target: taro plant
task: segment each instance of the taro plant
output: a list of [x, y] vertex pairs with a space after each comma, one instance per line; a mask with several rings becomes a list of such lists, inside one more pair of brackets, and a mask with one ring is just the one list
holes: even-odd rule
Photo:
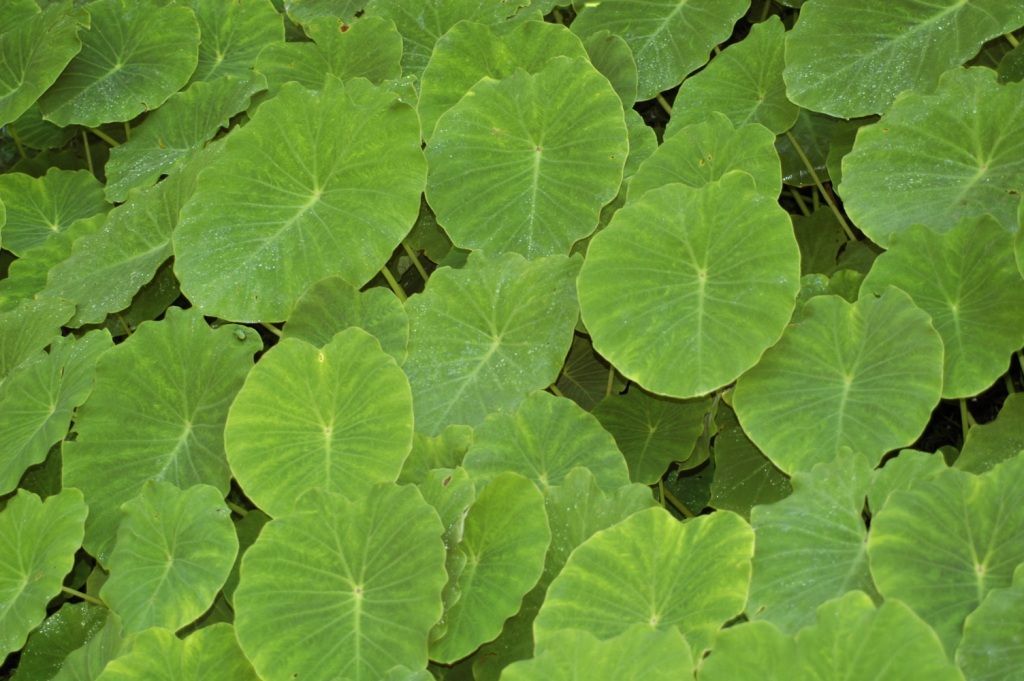
[[3, 0], [0, 14], [0, 678], [16, 681], [339, 681], [688, 679], [707, 681], [844, 679], [1019, 680], [1024, 666], [1024, 81], [1024, 5], [1018, 0], [60, 0]]

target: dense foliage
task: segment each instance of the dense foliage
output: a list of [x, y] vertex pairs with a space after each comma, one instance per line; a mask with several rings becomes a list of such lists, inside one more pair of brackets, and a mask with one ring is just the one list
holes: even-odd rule
[[0, 25], [0, 678], [16, 681], [425, 681], [430, 679], [1019, 680], [1024, 664], [1024, 103], [1024, 3], [1013, 0], [415, 0], [2, 0]]

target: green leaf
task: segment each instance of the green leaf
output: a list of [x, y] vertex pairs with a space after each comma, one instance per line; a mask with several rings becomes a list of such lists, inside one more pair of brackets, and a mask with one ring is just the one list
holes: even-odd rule
[[736, 170], [743, 171], [750, 175], [759, 191], [773, 199], [777, 198], [782, 187], [782, 177], [778, 155], [774, 147], [775, 135], [759, 124], [742, 125], [738, 128], [723, 114], [716, 112], [704, 113], [702, 122], [677, 129], [678, 133], [665, 141], [640, 167], [629, 183], [628, 200], [634, 201], [650, 190], [672, 183], [679, 183], [698, 188], [719, 180], [729, 172]]
[[5, 414], [0, 426], [0, 450], [4, 453], [0, 461], [0, 494], [5, 494], [19, 485], [18, 481], [27, 468], [43, 461], [52, 445], [60, 441], [67, 433], [74, 409], [83, 403], [91, 391], [97, 358], [113, 345], [107, 331], [94, 331], [77, 340], [72, 337], [59, 337], [52, 343], [50, 353], [28, 362], [12, 374], [0, 387], [0, 413]]
[[714, 452], [715, 470], [711, 485], [709, 505], [720, 510], [731, 510], [748, 519], [753, 506], [772, 503], [788, 497], [792, 490], [789, 480], [747, 437], [731, 409], [719, 404], [717, 416], [720, 428], [714, 440]]
[[279, 42], [271, 44], [261, 51], [254, 68], [266, 77], [269, 91], [276, 93], [286, 82], [295, 81], [309, 89], [320, 90], [333, 77], [343, 81], [362, 76], [376, 84], [401, 76], [402, 40], [391, 21], [375, 17], [367, 17], [347, 25], [334, 18], [318, 18], [305, 25], [304, 30], [314, 42]]
[[0, 125], [5, 125], [20, 118], [54, 82], [83, 46], [78, 34], [80, 26], [88, 26], [88, 15], [63, 3], [50, 5], [45, 11], [16, 17], [4, 15], [9, 21], [0, 32], [0, 62], [5, 63], [5, 73], [0, 78]]
[[231, 117], [248, 107], [252, 94], [264, 87], [258, 79], [247, 77], [239, 78], [224, 76], [213, 82], [197, 82], [184, 91], [173, 96], [133, 131], [130, 140], [110, 150], [110, 158], [105, 167], [107, 182], [104, 190], [107, 199], [113, 202], [123, 202], [132, 188], [150, 186], [162, 176], [186, 161], [221, 129], [227, 127]]
[[173, 631], [158, 627], [145, 630], [134, 640], [131, 650], [109, 663], [96, 681], [258, 681], [258, 677], [238, 646], [233, 629], [230, 624], [220, 623], [200, 630], [182, 640], [175, 636]]
[[1014, 82], [1019, 82], [1024, 79], [1024, 49], [1019, 44], [1005, 55], [999, 63], [997, 70], [998, 78], [1001, 83]]
[[103, 188], [93, 175], [86, 171], [69, 171], [52, 168], [42, 177], [36, 178], [20, 173], [7, 173], [0, 175], [0, 198], [6, 209], [7, 218], [3, 230], [3, 247], [18, 255], [46, 242], [51, 236], [67, 229], [74, 222], [106, 211], [109, 207], [103, 197]]
[[78, 124], [95, 127], [108, 122], [127, 121], [146, 111], [154, 110], [187, 83], [196, 67], [200, 34], [195, 15], [187, 7], [167, 6], [158, 0], [96, 0], [85, 6], [91, 18], [90, 29], [81, 33], [82, 49], [39, 101], [45, 119], [61, 126]]
[[42, 625], [29, 634], [26, 645], [22, 651], [18, 666], [11, 681], [47, 681], [54, 678], [61, 668], [68, 655], [88, 642], [104, 625], [108, 612], [106, 608], [82, 602], [83, 603], [66, 603], [56, 612], [48, 617]]
[[937, 631], [951, 656], [960, 638], [965, 617], [977, 608], [991, 590], [1010, 586], [1014, 569], [1024, 561], [1024, 456], [1019, 455], [980, 477], [951, 468], [906, 490], [894, 492], [873, 519], [868, 548], [872, 574], [880, 592], [887, 599], [899, 599], [908, 605]]
[[243, 79], [248, 78], [258, 55], [266, 47], [284, 40], [283, 20], [270, 0], [243, 0], [232, 2], [209, 2], [205, 0], [186, 0], [184, 4], [192, 9], [199, 24], [201, 38], [198, 49], [198, 63], [190, 82], [203, 81], [211, 82], [227, 76]]
[[684, 81], [673, 102], [671, 118], [665, 132], [666, 137], [673, 135], [682, 127], [705, 120], [709, 111], [724, 113], [737, 128], [750, 123], [759, 123], [778, 135], [791, 128], [796, 121], [799, 109], [787, 99], [782, 75], [784, 64], [785, 28], [777, 16], [771, 16], [766, 21], [754, 25], [746, 38], [729, 46], [711, 61], [705, 69]]
[[653, 631], [642, 625], [636, 625], [618, 636], [607, 640], [600, 640], [587, 632], [576, 628], [557, 631], [534, 659], [518, 662], [510, 666], [501, 677], [503, 681], [528, 681], [539, 679], [550, 681], [572, 681], [583, 676], [592, 681], [670, 681], [690, 676], [689, 670], [693, 667], [692, 652], [685, 638], [675, 629]]
[[868, 503], [871, 513], [875, 514], [883, 508], [893, 492], [912, 488], [917, 481], [933, 478], [947, 468], [946, 462], [940, 453], [931, 454], [914, 450], [902, 450], [899, 455], [886, 461], [884, 467], [874, 470], [868, 494]]
[[[596, 533], [574, 551], [560, 574], [552, 582], [534, 626], [538, 647], [561, 629], [580, 628], [603, 640], [621, 634], [637, 623], [655, 630], [667, 630], [677, 626], [697, 653], [708, 647], [712, 636], [724, 623], [741, 612], [746, 601], [754, 537], [752, 529], [738, 515], [721, 511], [680, 523], [662, 508], [654, 508], [636, 513], [611, 528]], [[630, 556], [631, 568], [624, 571], [620, 556]]]
[[864, 592], [852, 591], [823, 605], [817, 612], [817, 622], [800, 631], [794, 641], [767, 622], [746, 623], [724, 630], [719, 634], [712, 654], [701, 668], [700, 681], [776, 681], [832, 679], [904, 679], [908, 681], [962, 681], [963, 676], [945, 655], [933, 630], [900, 601], [887, 601], [877, 608]]
[[90, 506], [85, 547], [102, 563], [106, 564], [120, 517], [120, 505], [136, 496], [148, 480], [165, 480], [183, 489], [202, 482], [227, 493], [230, 473], [223, 449], [223, 430], [228, 408], [252, 364], [252, 356], [261, 346], [255, 331], [232, 326], [210, 329], [197, 311], [169, 308], [163, 321], [143, 323], [132, 336], [101, 356], [96, 371], [96, 384], [91, 396], [79, 410], [76, 422], [77, 439], [65, 443], [63, 450], [63, 484], [80, 488]]
[[476, 429], [473, 442], [462, 463], [479, 486], [507, 471], [512, 471], [527, 477], [542, 490], [561, 484], [568, 473], [577, 466], [587, 467], [594, 475], [602, 489], [613, 490], [629, 482], [624, 460], [612, 437], [601, 426], [597, 419], [569, 400], [540, 391], [531, 394], [511, 413], [500, 411], [492, 414]]
[[1007, 371], [1007, 356], [1024, 344], [1024, 321], [1017, 312], [1024, 307], [1024, 283], [1014, 261], [1011, 250], [1012, 235], [988, 215], [976, 220], [965, 220], [948, 232], [940, 233], [923, 226], [914, 226], [894, 235], [889, 250], [878, 258], [862, 285], [862, 291], [878, 294], [887, 286], [895, 286], [908, 293], [919, 307], [928, 313], [944, 344], [944, 369], [942, 397], [947, 398], [966, 397], [980, 393]]
[[625, 108], [629, 110], [637, 99], [638, 75], [637, 65], [629, 46], [623, 38], [606, 30], [602, 30], [588, 36], [585, 42], [588, 58], [597, 70], [608, 79], [619, 96]]
[[512, 76], [519, 68], [530, 74], [540, 73], [550, 60], [558, 56], [586, 59], [588, 55], [578, 38], [562, 25], [535, 21], [503, 25], [491, 25], [462, 21], [455, 25], [437, 41], [421, 79], [418, 107], [424, 139], [429, 140], [441, 115], [453, 107], [483, 77], [499, 80]]
[[449, 574], [449, 587], [459, 596], [447, 607], [441, 621], [445, 628], [442, 636], [430, 643], [430, 657], [437, 662], [451, 663], [471, 653], [482, 644], [498, 636], [505, 620], [518, 612], [523, 597], [537, 582], [543, 570], [545, 557], [551, 538], [542, 495], [528, 479], [515, 473], [505, 473], [493, 479], [482, 489], [465, 518], [465, 529], [459, 542], [452, 550], [462, 554], [463, 568], [456, 574]]
[[0, 597], [0, 658], [20, 649], [24, 644], [28, 633], [44, 620], [46, 604], [60, 592], [64, 576], [72, 569], [75, 553], [82, 543], [83, 525], [88, 510], [79, 491], [74, 489], [66, 489], [42, 502], [35, 494], [20, 489], [0, 514]]
[[868, 0], [853, 4], [840, 0], [813, 0], [802, 7], [799, 19], [787, 38], [785, 78], [789, 100], [805, 108], [843, 118], [851, 118], [885, 111], [901, 92], [908, 90], [923, 92], [932, 90], [942, 73], [974, 56], [984, 42], [1024, 24], [1024, 7], [1001, 0], [943, 0], [897, 4], [884, 0]]
[[767, 351], [757, 366], [738, 380], [733, 403], [747, 436], [784, 472], [810, 469], [816, 463], [830, 460], [845, 445], [875, 465], [886, 451], [910, 444], [920, 435], [941, 396], [942, 344], [927, 315], [901, 290], [890, 288], [880, 297], [868, 296], [851, 305], [838, 296], [818, 296], [806, 302], [800, 322], [790, 326], [777, 345]]
[[639, 70], [638, 100], [646, 100], [682, 82], [686, 75], [703, 65], [715, 45], [726, 40], [732, 32], [734, 23], [744, 14], [749, 5], [749, 0], [691, 0], [681, 3], [677, 0], [621, 0], [617, 2], [586, 3], [572, 24], [572, 30], [584, 38], [605, 29], [622, 37], [632, 50]]
[[528, 261], [513, 253], [495, 257], [473, 252], [463, 269], [440, 268], [432, 274], [424, 293], [411, 297], [405, 306], [410, 318], [409, 355], [404, 367], [412, 387], [417, 430], [425, 435], [437, 435], [449, 424], [479, 425], [491, 411], [512, 409], [532, 391], [545, 388], [556, 379], [571, 342], [578, 312], [574, 284], [580, 259], [557, 256]]
[[499, 0], [492, 2], [480, 2], [476, 0], [426, 0], [410, 3], [405, 0], [370, 0], [366, 3], [365, 16], [380, 16], [393, 20], [403, 38], [404, 48], [402, 59], [402, 71], [407, 75], [419, 76], [423, 73], [435, 44], [439, 38], [461, 20], [466, 20], [488, 24], [500, 23], [515, 14], [521, 4], [526, 4], [521, 0]]
[[121, 622], [117, 615], [108, 612], [102, 627], [90, 637], [83, 646], [70, 653], [64, 661], [58, 672], [51, 681], [95, 681], [110, 661], [130, 651], [134, 637], [125, 638], [122, 634]]
[[624, 395], [610, 395], [594, 408], [593, 413], [608, 432], [612, 434], [627, 463], [632, 481], [650, 485], [657, 482], [674, 461], [685, 461], [692, 453], [697, 440], [704, 428], [705, 414], [711, 409], [711, 400], [706, 398], [686, 401], [675, 400], [652, 395], [634, 387]]
[[302, 24], [321, 17], [334, 17], [347, 21], [354, 21], [358, 12], [365, 6], [365, 0], [283, 0], [283, 4], [289, 18], [295, 23]]
[[847, 243], [847, 238], [840, 224], [832, 211], [826, 208], [819, 208], [807, 216], [797, 215], [792, 216], [794, 231], [801, 250], [801, 271], [803, 275], [815, 273], [830, 275], [837, 271], [839, 253]]
[[227, 604], [233, 607], [233, 600], [234, 592], [238, 585], [240, 577], [240, 565], [245, 553], [258, 537], [263, 528], [270, 519], [268, 515], [257, 509], [251, 509], [243, 516], [234, 522], [234, 527], [238, 542], [238, 555], [235, 561], [222, 589], [222, 594]]
[[71, 255], [53, 267], [48, 276], [45, 295], [64, 297], [77, 303], [77, 311], [70, 326], [102, 322], [108, 314], [128, 308], [136, 294], [155, 277], [159, 267], [171, 254], [171, 234], [178, 223], [179, 211], [196, 187], [198, 173], [213, 160], [223, 147], [211, 145], [155, 186], [132, 194], [127, 202], [113, 209], [101, 229], [78, 240], [73, 245]]
[[360, 495], [375, 484], [396, 480], [411, 446], [413, 427], [412, 398], [407, 378], [371, 335], [355, 327], [336, 334], [322, 349], [297, 339], [284, 339], [266, 353], [250, 373], [231, 407], [223, 437], [232, 471], [249, 498], [273, 518], [294, 511], [303, 492], [318, 487], [350, 497]]
[[594, 352], [588, 338], [578, 335], [574, 338], [560, 375], [555, 384], [564, 396], [572, 400], [589, 412], [606, 396], [610, 380], [611, 382], [611, 392], [618, 393], [625, 387], [620, 377], [613, 373], [613, 369]]
[[749, 618], [768, 620], [790, 635], [812, 623], [818, 606], [851, 590], [874, 592], [867, 561], [866, 546], [867, 531], [862, 515], [872, 471], [863, 458], [847, 451], [828, 464], [819, 464], [808, 472], [797, 472], [793, 478], [793, 494], [775, 504], [755, 506], [751, 512], [751, 523], [757, 538], [747, 611]]
[[629, 147], [621, 102], [606, 79], [584, 60], [554, 57], [535, 75], [520, 70], [500, 81], [485, 76], [462, 99], [439, 118], [426, 152], [429, 167], [427, 198], [439, 221], [456, 246], [499, 253], [516, 252], [529, 258], [557, 254], [568, 254], [573, 243], [595, 231], [602, 206], [616, 197]]
[[[359, 79], [344, 84], [334, 80], [317, 93], [295, 84], [284, 85], [278, 95], [261, 106], [251, 122], [227, 138], [225, 150], [205, 171], [195, 193], [183, 209], [174, 237], [176, 268], [184, 292], [204, 313], [237, 320], [281, 321], [309, 285], [334, 274], [360, 287], [380, 269], [415, 221], [426, 170], [419, 144], [419, 124], [411, 107], [396, 103], [393, 95]], [[350, 130], [346, 135], [325, 134], [329, 130]]]
[[0, 386], [4, 385], [7, 378], [24, 362], [34, 356], [60, 335], [60, 328], [71, 316], [74, 307], [64, 300], [53, 298], [35, 300], [24, 300], [13, 309], [0, 313]]
[[[651, 392], [682, 398], [703, 395], [732, 381], [756, 363], [765, 349], [777, 341], [793, 311], [799, 286], [799, 253], [788, 215], [744, 173], [734, 173], [698, 189], [675, 183], [648, 192], [616, 213], [608, 227], [592, 239], [578, 282], [583, 320], [591, 334], [595, 349], [624, 374]], [[742, 325], [743, 335], [734, 331]]]
[[971, 427], [966, 436], [960, 455], [956, 460], [955, 467], [968, 472], [979, 474], [987, 472], [1000, 462], [1011, 458], [1024, 449], [1024, 394], [1013, 393], [1008, 395], [996, 419], [992, 422]]
[[969, 679], [1012, 679], [1024, 665], [1024, 622], [1019, 615], [1024, 609], [1024, 564], [1016, 569], [1012, 586], [991, 591], [976, 610], [966, 617], [963, 638], [956, 652], [956, 661]]
[[427, 663], [427, 632], [442, 614], [441, 591], [446, 581], [441, 522], [414, 487], [378, 486], [371, 494], [349, 499], [317, 490], [306, 495], [300, 512], [270, 521], [243, 559], [240, 584], [235, 594], [237, 636], [261, 678], [271, 681], [298, 678], [314, 681], [343, 678], [359, 681], [378, 680], [385, 671], [398, 664], [421, 670]]
[[467, 426], [452, 425], [436, 436], [427, 436], [414, 432], [412, 450], [404, 462], [402, 471], [398, 479], [398, 483], [421, 483], [432, 469], [455, 468], [460, 465], [466, 452], [473, 442], [473, 429]]
[[934, 94], [908, 93], [898, 99], [880, 121], [860, 130], [851, 153], [843, 161], [843, 181], [838, 189], [850, 218], [874, 242], [887, 248], [894, 234], [921, 223], [938, 232], [950, 231], [965, 218], [990, 214], [1008, 230], [1014, 231], [1024, 180], [1024, 83], [998, 85], [993, 71], [983, 68], [953, 70], [943, 76]]
[[314, 284], [298, 299], [282, 332], [285, 338], [296, 338], [321, 347], [329, 343], [337, 333], [353, 326], [361, 328], [377, 338], [385, 352], [393, 356], [398, 364], [402, 364], [406, 358], [409, 332], [409, 321], [405, 309], [392, 292], [382, 288], [371, 288], [362, 292], [339, 277], [330, 277]]
[[222, 493], [210, 485], [197, 485], [181, 490], [169, 483], [150, 480], [142, 488], [139, 495], [122, 506], [124, 516], [118, 527], [117, 542], [109, 558], [110, 577], [103, 585], [100, 596], [122, 620], [125, 633], [137, 633], [152, 626], [177, 630], [199, 617], [211, 605], [231, 570], [238, 548], [237, 540]]

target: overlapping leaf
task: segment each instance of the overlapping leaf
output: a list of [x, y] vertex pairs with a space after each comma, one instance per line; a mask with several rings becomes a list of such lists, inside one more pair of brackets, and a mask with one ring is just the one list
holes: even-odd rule
[[680, 83], [686, 75], [704, 64], [712, 48], [731, 34], [733, 25], [747, 9], [750, 0], [690, 0], [681, 3], [676, 0], [621, 0], [617, 2], [587, 3], [572, 24], [573, 31], [584, 38], [604, 29], [621, 36], [632, 49], [639, 71], [638, 99], [645, 100]]
[[156, 0], [95, 0], [87, 5], [91, 23], [88, 31], [81, 31], [82, 48], [39, 101], [45, 118], [61, 126], [80, 124], [94, 127], [111, 121], [127, 121], [148, 110], [156, 109], [188, 81], [197, 65], [200, 34], [195, 15], [186, 7], [167, 5]]
[[[697, 190], [678, 183], [651, 190], [616, 213], [608, 227], [593, 238], [578, 282], [583, 320], [592, 336], [594, 347], [625, 375], [652, 392], [679, 397], [699, 396], [729, 383], [756, 363], [763, 352], [779, 338], [792, 313], [799, 284], [799, 253], [788, 216], [743, 173], [734, 173]], [[744, 334], [734, 332], [742, 324]]]
[[426, 435], [435, 435], [451, 424], [478, 425], [493, 410], [514, 408], [530, 392], [549, 386], [556, 378], [571, 343], [577, 316], [574, 282], [580, 260], [557, 255], [528, 262], [518, 255], [490, 256], [474, 252], [462, 269], [441, 268], [434, 273], [424, 293], [411, 298], [406, 306], [410, 319], [409, 355], [404, 367], [412, 387], [417, 430]]
[[905, 90], [930, 91], [942, 73], [972, 57], [985, 41], [1024, 24], [1024, 7], [999, 0], [937, 0], [929, 2], [893, 3], [886, 0], [866, 0], [853, 4], [840, 0], [814, 0], [801, 8], [799, 19], [787, 39], [785, 79], [789, 98], [800, 106], [834, 116], [848, 118], [884, 112], [898, 95]]
[[300, 512], [270, 521], [243, 559], [240, 584], [235, 594], [237, 636], [242, 648], [263, 680], [280, 681], [300, 678], [312, 681], [347, 678], [357, 681], [375, 681], [396, 664], [418, 670], [427, 663], [427, 632], [441, 615], [441, 592], [446, 580], [441, 522], [414, 487], [379, 486], [371, 494], [351, 499], [315, 491], [306, 495]]
[[103, 197], [103, 188], [93, 175], [85, 171], [71, 171], [52, 168], [42, 177], [36, 178], [20, 173], [6, 173], [0, 176], [0, 198], [6, 209], [6, 223], [3, 227], [2, 240], [4, 248], [20, 255], [33, 247], [45, 243], [51, 235], [64, 231], [74, 222], [106, 211], [109, 207]]
[[72, 317], [74, 307], [63, 299], [49, 298], [50, 299], [24, 300], [11, 310], [0, 312], [0, 386], [17, 367], [43, 349], [60, 334], [60, 327]]
[[112, 661], [98, 677], [96, 681], [258, 681], [258, 677], [238, 646], [233, 629], [228, 623], [218, 623], [195, 632], [183, 640], [177, 637], [172, 630], [156, 627], [146, 630], [133, 640], [131, 650]]
[[543, 490], [561, 484], [568, 473], [577, 466], [589, 468], [603, 489], [613, 490], [629, 482], [624, 460], [612, 437], [602, 428], [598, 420], [568, 400], [542, 392], [534, 392], [521, 403], [513, 413], [498, 412], [491, 415], [476, 429], [473, 442], [466, 454], [463, 464], [477, 482], [482, 483], [510, 470], [527, 477]]
[[878, 123], [862, 128], [850, 153], [843, 161], [843, 181], [838, 188], [850, 217], [873, 242], [887, 247], [893, 234], [920, 223], [938, 232], [947, 232], [964, 219], [990, 213], [1007, 229], [1013, 231], [1024, 186], [1024, 83], [998, 85], [994, 71], [982, 68], [957, 69], [944, 74], [934, 94], [908, 93], [897, 100]]
[[79, 603], [66, 603], [56, 612], [51, 615], [29, 635], [25, 646], [22, 650], [16, 673], [12, 676], [13, 681], [33, 681], [37, 679], [51, 680], [58, 673], [69, 654], [85, 645], [103, 627], [109, 611], [104, 607], [84, 602]]
[[[235, 320], [279, 321], [285, 319], [295, 301], [310, 284], [335, 274], [360, 287], [380, 269], [416, 219], [426, 169], [419, 145], [419, 126], [414, 110], [362, 79], [344, 84], [334, 80], [316, 93], [296, 84], [284, 85], [278, 95], [261, 106], [251, 122], [227, 139], [224, 153], [209, 166], [190, 201], [182, 209], [180, 222], [174, 234], [175, 266], [184, 292], [204, 312]], [[349, 135], [334, 135], [335, 130], [351, 130]]]
[[995, 421], [972, 427], [966, 435], [960, 455], [956, 460], [955, 467], [965, 471], [978, 474], [985, 473], [999, 463], [1013, 457], [1024, 448], [1024, 394], [1014, 393], [1007, 396]]
[[212, 485], [225, 494], [231, 476], [223, 450], [223, 430], [228, 408], [252, 364], [252, 356], [261, 346], [255, 331], [227, 325], [211, 330], [198, 312], [169, 308], [163, 321], [143, 324], [129, 339], [104, 354], [97, 365], [95, 390], [79, 411], [76, 423], [77, 438], [63, 447], [63, 477], [65, 485], [81, 488], [89, 505], [85, 547], [105, 564], [115, 537], [120, 505], [136, 496], [148, 480], [160, 479], [184, 488], [200, 483]]
[[256, 504], [274, 518], [294, 510], [304, 492], [317, 487], [351, 497], [365, 493], [374, 484], [396, 480], [411, 446], [413, 427], [412, 399], [408, 381], [393, 359], [382, 350], [377, 340], [361, 329], [350, 328], [337, 334], [323, 349], [297, 339], [282, 339], [252, 370], [230, 408], [224, 436], [230, 466], [241, 487]]
[[1012, 679], [1024, 665], [1024, 620], [1018, 616], [1024, 609], [1024, 564], [1015, 570], [1012, 587], [991, 590], [976, 610], [965, 619], [963, 638], [956, 652], [956, 660], [968, 679]]
[[[714, 632], [743, 609], [747, 596], [754, 536], [752, 530], [739, 516], [725, 511], [679, 523], [663, 509], [656, 508], [638, 512], [609, 529], [598, 532], [576, 549], [550, 587], [534, 626], [538, 646], [559, 630], [579, 627], [601, 639], [613, 638], [638, 623], [659, 631], [678, 627], [696, 652], [709, 647]], [[628, 554], [635, 563], [630, 571], [622, 571], [620, 557]]]
[[188, 0], [185, 4], [193, 10], [199, 25], [201, 38], [198, 50], [198, 62], [191, 81], [212, 81], [227, 76], [243, 79], [247, 77], [260, 52], [266, 47], [284, 40], [284, 29], [281, 15], [277, 12], [271, 0], [244, 0], [233, 2], [208, 2], [204, 0]]
[[595, 231], [602, 206], [616, 197], [629, 147], [621, 102], [608, 81], [585, 60], [554, 57], [536, 75], [520, 70], [500, 81], [484, 77], [462, 99], [439, 118], [426, 151], [429, 168], [427, 198], [439, 221], [456, 246], [495, 252], [515, 252], [530, 258], [568, 253], [573, 243]]
[[875, 465], [886, 451], [912, 443], [927, 424], [931, 411], [938, 401], [942, 384], [942, 342], [927, 316], [900, 290], [889, 288], [880, 298], [868, 296], [851, 305], [838, 296], [816, 296], [805, 304], [800, 322], [790, 326], [777, 345], [767, 351], [757, 366], [738, 380], [734, 398], [734, 407], [749, 438], [784, 472], [810, 469], [815, 463], [829, 461], [845, 445]]

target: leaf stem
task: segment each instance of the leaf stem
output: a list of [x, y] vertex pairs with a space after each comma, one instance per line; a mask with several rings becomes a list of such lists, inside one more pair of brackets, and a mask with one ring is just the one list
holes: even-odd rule
[[405, 291], [386, 265], [381, 269], [381, 273], [389, 285], [400, 301], [404, 303], [408, 298], [408, 297]]
[[656, 95], [656, 100], [665, 112], [670, 116], [672, 115], [672, 105], [668, 103], [666, 99], [660, 93]]
[[966, 399], [960, 399], [959, 402], [960, 409], [961, 423], [964, 441], [966, 442], [968, 432], [975, 422], [967, 407]]
[[692, 518], [696, 516], [687, 506], [670, 492], [662, 487], [663, 499], [667, 499], [669, 503], [687, 518]]
[[659, 498], [662, 508], [666, 508], [665, 489], [663, 479], [659, 478], [658, 482]]
[[759, 22], [763, 22], [767, 19], [771, 9], [772, 4], [772, 0], [765, 0], [763, 5], [761, 14]]
[[565, 397], [564, 393], [559, 389], [555, 383], [553, 383], [547, 388], [551, 393], [558, 397]]
[[1013, 394], [1017, 392], [1016, 387], [1014, 383], [1010, 373], [1004, 374], [1004, 380], [1008, 395]]
[[233, 502], [226, 500], [226, 504], [230, 510], [240, 516], [244, 517], [248, 514], [248, 510], [241, 506]]
[[281, 330], [269, 323], [259, 322], [260, 326], [267, 330], [276, 336], [276, 337], [281, 338], [283, 334]]
[[87, 135], [86, 131], [83, 129], [81, 132], [83, 143], [84, 151], [88, 169], [91, 174], [95, 175], [95, 172]]
[[7, 132], [8, 132], [14, 143], [19, 155], [22, 160], [27, 160], [27, 155], [21, 142], [18, 136], [12, 129], [8, 128]]
[[429, 276], [415, 252], [404, 239], [401, 243], [403, 249], [410, 258], [415, 268], [420, 275], [423, 281], [426, 282]]
[[85, 128], [94, 135], [102, 140], [112, 147], [120, 146], [120, 142], [101, 130], [96, 128], [89, 127]]
[[63, 592], [81, 599], [87, 602], [106, 608], [108, 608], [107, 604], [101, 600], [85, 593], [63, 585], [61, 588]]
[[1020, 41], [1011, 33], [1004, 34], [1004, 38], [1010, 43], [1013, 48], [1017, 48], [1020, 44]]
[[856, 241], [856, 238], [851, 228], [831, 196], [826, 190], [820, 178], [813, 165], [795, 136], [790, 131], [786, 131], [786, 136], [809, 172], [816, 186], [821, 193], [826, 202], [836, 217], [847, 236], [849, 241]]
[[607, 383], [606, 386], [605, 397], [611, 396], [613, 389], [614, 384], [615, 368], [611, 365], [609, 368]]
[[800, 210], [804, 216], [809, 216], [811, 212], [802, 196], [796, 188], [790, 186], [790, 192]]
[[556, 23], [564, 25], [565, 24], [564, 17], [559, 9], [557, 7], [552, 9], [552, 15]]
[[131, 129], [130, 124], [127, 120], [122, 124], [124, 125], [125, 139], [126, 142], [130, 140], [131, 136]]

